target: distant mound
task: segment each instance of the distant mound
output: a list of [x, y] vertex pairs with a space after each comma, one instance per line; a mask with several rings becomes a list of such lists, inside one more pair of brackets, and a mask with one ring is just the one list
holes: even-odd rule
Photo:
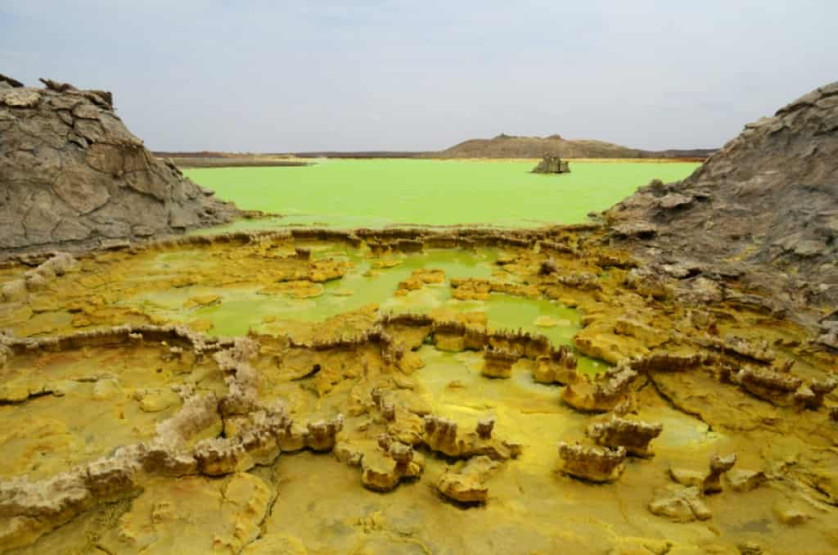
[[606, 216], [618, 234], [630, 237], [651, 254], [674, 260], [683, 257], [713, 265], [728, 264], [765, 269], [759, 280], [784, 299], [836, 307], [838, 303], [838, 120], [838, 86], [836, 82], [813, 91], [782, 108], [772, 117], [766, 117], [747, 125], [743, 132], [683, 181], [670, 184], [653, 183], [608, 211]]
[[132, 239], [183, 231], [192, 228], [226, 222], [238, 213], [234, 206], [212, 198], [212, 194], [185, 178], [174, 164], [158, 159], [144, 148], [142, 141], [129, 132], [114, 111], [111, 94], [105, 91], [84, 91], [67, 84], [44, 80], [46, 88], [31, 88], [0, 74], [0, 252], [54, 246], [90, 246], [111, 240]]
[[627, 159], [650, 158], [696, 158], [703, 159], [714, 151], [705, 149], [685, 150], [672, 150], [659, 152], [640, 150], [598, 140], [567, 140], [556, 134], [544, 138], [517, 136], [502, 134], [490, 139], [476, 139], [468, 140], [435, 154], [434, 157], [449, 158], [539, 158], [551, 156], [565, 158], [623, 158]]

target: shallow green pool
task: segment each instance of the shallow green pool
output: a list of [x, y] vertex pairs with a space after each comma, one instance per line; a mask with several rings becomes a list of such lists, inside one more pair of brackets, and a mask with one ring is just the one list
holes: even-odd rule
[[[555, 345], [570, 344], [573, 336], [581, 329], [579, 313], [554, 301], [492, 293], [488, 299], [463, 301], [451, 297], [450, 278], [490, 278], [497, 269], [498, 250], [482, 249], [473, 251], [432, 249], [419, 253], [393, 255], [391, 261], [399, 264], [393, 267], [375, 268], [371, 259], [358, 250], [339, 245], [326, 246], [309, 244], [315, 258], [330, 258], [352, 262], [352, 269], [340, 279], [325, 283], [319, 293], [302, 299], [286, 293], [268, 293], [260, 290], [261, 286], [244, 282], [234, 286], [179, 287], [174, 289], [145, 291], [121, 302], [131, 306], [138, 306], [144, 313], [161, 317], [168, 321], [186, 324], [199, 320], [208, 320], [212, 326], [206, 333], [217, 336], [245, 335], [250, 331], [269, 332], [275, 321], [300, 322], [318, 322], [374, 304], [381, 312], [431, 314], [438, 310], [450, 310], [452, 314], [479, 311], [486, 313], [488, 329], [493, 330], [518, 330], [545, 335]], [[413, 271], [421, 268], [445, 270], [445, 282], [430, 285], [395, 296], [400, 281], [407, 279]], [[605, 367], [580, 356], [580, 370], [595, 371]], [[190, 306], [188, 300], [200, 296], [218, 297], [206, 305]], [[171, 259], [171, 253], [160, 253], [155, 263], [164, 269]], [[550, 323], [540, 322], [542, 318], [548, 318]]]
[[245, 220], [226, 226], [223, 230], [288, 225], [324, 225], [346, 227], [377, 227], [392, 224], [451, 225], [460, 224], [488, 224], [500, 226], [537, 226], [547, 223], [577, 223], [585, 221], [588, 212], [606, 209], [655, 178], [668, 182], [685, 178], [699, 165], [694, 163], [618, 162], [571, 162], [571, 173], [562, 175], [538, 175], [529, 173], [536, 163], [514, 161], [369, 160], [324, 160], [306, 167], [193, 169], [185, 172], [194, 181], [216, 192], [220, 198], [234, 201], [240, 208], [282, 214], [283, 218], [276, 220]]

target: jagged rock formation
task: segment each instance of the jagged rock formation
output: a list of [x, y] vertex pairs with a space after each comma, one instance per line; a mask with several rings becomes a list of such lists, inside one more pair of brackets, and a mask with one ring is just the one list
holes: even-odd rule
[[422, 440], [429, 449], [452, 458], [469, 458], [477, 456], [486, 456], [494, 460], [503, 461], [519, 456], [521, 452], [521, 445], [492, 437], [493, 420], [481, 420], [477, 425], [474, 432], [459, 433], [457, 421], [440, 418], [429, 414], [424, 420], [424, 434]]
[[612, 416], [609, 420], [602, 422], [594, 422], [588, 429], [588, 435], [598, 443], [603, 446], [614, 448], [624, 447], [628, 454], [640, 457], [649, 457], [653, 454], [649, 444], [652, 440], [660, 435], [663, 429], [662, 425], [626, 419]]
[[593, 482], [609, 482], [617, 480], [625, 469], [626, 450], [621, 446], [614, 449], [606, 447], [584, 446], [580, 444], [569, 444], [561, 441], [558, 445], [558, 451], [560, 459], [560, 471], [565, 474]]
[[498, 349], [498, 350], [488, 347], [483, 351], [484, 362], [481, 373], [485, 376], [492, 378], [509, 378], [511, 375], [512, 367], [519, 358], [517, 354]]
[[673, 468], [670, 469], [670, 476], [672, 480], [682, 485], [690, 487], [698, 487], [702, 494], [710, 494], [722, 492], [722, 485], [721, 481], [722, 475], [729, 471], [737, 462], [737, 458], [736, 454], [730, 454], [725, 456], [715, 455], [711, 457], [709, 465], [709, 472], [706, 473], [688, 470]]
[[766, 117], [747, 125], [744, 131], [683, 181], [669, 184], [654, 182], [606, 212], [606, 219], [614, 228], [616, 238], [627, 237], [631, 244], [646, 257], [668, 262], [685, 258], [696, 260], [707, 275], [722, 267], [720, 261], [745, 262], [751, 282], [780, 295], [776, 300], [788, 305], [821, 305], [834, 307], [838, 301], [838, 267], [833, 263], [838, 255], [838, 86], [837, 82], [816, 89], [777, 111], [773, 117]]
[[485, 483], [488, 479], [500, 465], [500, 463], [486, 456], [477, 456], [471, 458], [458, 469], [450, 468], [442, 475], [437, 484], [438, 491], [447, 498], [463, 504], [484, 503], [488, 500], [488, 487]]
[[562, 392], [560, 399], [577, 410], [591, 412], [606, 412], [611, 410], [621, 403], [626, 402], [632, 403], [632, 383], [638, 374], [628, 366], [624, 365], [610, 369], [596, 379], [592, 379], [588, 376], [568, 384]]
[[362, 473], [362, 482], [365, 487], [375, 491], [383, 492], [393, 490], [401, 479], [418, 477], [422, 472], [424, 465], [423, 457], [409, 445], [394, 440], [389, 436], [384, 434], [378, 438], [378, 445], [380, 449], [373, 452], [364, 454], [361, 461]]
[[563, 345], [556, 349], [552, 349], [550, 355], [540, 356], [536, 359], [536, 364], [533, 370], [533, 377], [536, 382], [548, 384], [554, 383], [563, 384], [568, 384], [576, 382], [579, 378], [576, 370], [577, 366], [577, 361], [576, 357], [567, 346]]
[[179, 232], [192, 228], [230, 221], [237, 211], [232, 205], [214, 199], [212, 195], [184, 177], [174, 164], [158, 159], [145, 149], [142, 141], [129, 132], [114, 110], [111, 93], [104, 91], [84, 91], [67, 84], [44, 80], [45, 89], [26, 87], [13, 79], [0, 77], [0, 252], [54, 246], [90, 246], [114, 240], [134, 239]]
[[570, 173], [569, 162], [563, 161], [560, 157], [547, 155], [543, 158], [532, 172], [532, 173], [543, 174], [553, 174]]
[[[171, 385], [176, 398], [171, 416], [157, 423], [150, 438], [118, 447], [106, 443], [95, 451], [77, 453], [70, 449], [51, 453], [58, 468], [69, 467], [66, 471], [45, 477], [37, 473], [0, 478], [0, 519], [2, 524], [0, 550], [28, 543], [86, 510], [130, 495], [140, 489], [140, 481], [152, 476], [223, 475], [246, 471], [257, 465], [271, 464], [282, 452], [292, 452], [307, 448], [313, 451], [331, 451], [343, 427], [344, 417], [340, 414], [330, 420], [296, 425], [281, 402], [260, 404], [257, 393], [248, 382], [256, 378], [248, 362], [258, 347], [251, 339], [214, 340], [178, 326], [132, 326], [126, 325], [47, 338], [8, 338], [0, 335], [0, 352], [5, 365], [11, 359], [43, 353], [83, 351], [83, 356], [90, 356], [92, 348], [104, 349], [125, 348], [137, 351], [150, 348], [163, 352], [161, 359], [188, 368], [202, 365], [209, 354], [226, 377], [227, 392], [221, 400], [212, 392], [201, 394], [190, 381]], [[94, 401], [120, 402], [131, 397], [108, 390], [120, 387], [118, 377], [106, 375], [84, 378], [95, 381]], [[1, 403], [24, 407], [27, 398], [8, 394], [17, 390], [14, 371], [27, 365], [15, 361], [4, 369], [7, 389]], [[52, 387], [47, 380], [28, 397], [38, 397]], [[192, 443], [198, 436], [208, 432], [214, 436]], [[224, 416], [226, 437], [218, 437]], [[66, 394], [62, 391], [47, 391], [61, 397]], [[149, 412], [160, 412], [160, 407], [148, 407]], [[134, 355], [134, 364], [140, 364], [140, 355]], [[111, 383], [108, 389], [98, 386], [103, 382]]]

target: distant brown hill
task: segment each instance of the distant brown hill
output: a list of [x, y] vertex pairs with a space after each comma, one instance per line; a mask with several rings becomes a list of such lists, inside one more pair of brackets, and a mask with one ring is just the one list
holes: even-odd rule
[[704, 160], [713, 153], [715, 149], [697, 149], [654, 151], [635, 149], [598, 140], [567, 140], [555, 134], [545, 138], [516, 136], [502, 134], [492, 139], [476, 139], [468, 140], [441, 151], [316, 151], [289, 153], [238, 153], [209, 151], [191, 152], [154, 152], [158, 157], [171, 159], [182, 168], [200, 167], [269, 166], [292, 166], [301, 165], [300, 160], [322, 158], [345, 159], [364, 159], [387, 158], [401, 159], [504, 158], [541, 158], [548, 155], [566, 158], [586, 158], [641, 159], [646, 158]]
[[704, 159], [712, 153], [712, 149], [649, 151], [637, 149], [598, 140], [567, 140], [556, 134], [544, 138], [538, 137], [514, 136], [502, 134], [490, 139], [473, 139], [465, 141], [433, 155], [434, 157], [451, 158], [537, 158], [547, 156], [557, 156], [565, 158], [624, 158], [628, 159], [649, 158], [691, 158]]
[[154, 153], [157, 157], [169, 160], [181, 169], [204, 168], [258, 167], [297, 167], [310, 165], [310, 163], [298, 159], [292, 155], [283, 154], [238, 153], [209, 151], [187, 152], [169, 152], [159, 151]]

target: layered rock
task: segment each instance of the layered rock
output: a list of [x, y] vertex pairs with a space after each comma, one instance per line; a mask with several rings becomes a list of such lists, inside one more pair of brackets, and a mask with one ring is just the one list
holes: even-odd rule
[[570, 444], [561, 441], [558, 446], [558, 451], [560, 459], [560, 470], [565, 474], [593, 482], [609, 482], [617, 480], [625, 468], [626, 451], [622, 446], [615, 449], [607, 447], [585, 446], [578, 444]]
[[727, 336], [720, 338], [707, 335], [698, 339], [698, 342], [702, 345], [719, 351], [737, 359], [748, 362], [754, 362], [762, 364], [768, 364], [775, 360], [776, 355], [765, 341], [753, 341], [737, 336]]
[[579, 410], [591, 412], [608, 412], [624, 401], [631, 401], [633, 393], [631, 386], [638, 374], [628, 364], [610, 369], [604, 374], [593, 379], [587, 376], [567, 385], [561, 395], [562, 401]]
[[621, 447], [625, 448], [628, 454], [640, 457], [649, 457], [653, 454], [649, 444], [652, 440], [660, 435], [663, 429], [662, 424], [652, 424], [640, 421], [636, 421], [612, 416], [608, 421], [593, 423], [588, 429], [588, 435], [598, 443], [606, 447], [617, 448]]
[[570, 173], [569, 162], [563, 161], [560, 157], [548, 155], [544, 157], [532, 171], [532, 173], [543, 174], [555, 174]]
[[492, 459], [501, 461], [517, 457], [521, 451], [521, 445], [492, 437], [492, 431], [494, 427], [494, 419], [481, 419], [473, 432], [459, 433], [457, 421], [440, 418], [429, 414], [424, 420], [425, 424], [423, 442], [432, 450], [454, 458], [467, 458], [484, 455]]
[[552, 349], [550, 354], [537, 357], [533, 373], [533, 377], [536, 382], [548, 384], [556, 383], [565, 385], [575, 382], [580, 378], [576, 371], [577, 365], [577, 360], [575, 356], [565, 344], [556, 349]]
[[683, 371], [695, 368], [703, 362], [703, 358], [700, 354], [694, 353], [683, 354], [664, 351], [657, 351], [646, 356], [638, 357], [630, 363], [631, 367], [637, 371], [646, 372], [658, 372]]
[[838, 83], [831, 83], [810, 92], [777, 111], [775, 115], [746, 125], [744, 131], [711, 157], [687, 179], [672, 184], [652, 183], [606, 212], [606, 218], [614, 227], [617, 237], [624, 237], [646, 258], [666, 261], [688, 259], [708, 264], [711, 268], [722, 267], [717, 261], [736, 258], [748, 264], [748, 281], [772, 292], [782, 294], [776, 299], [788, 306], [805, 306], [812, 302], [834, 307], [838, 299], [838, 268], [832, 263], [838, 255], [838, 126]]
[[24, 87], [9, 79], [0, 82], [0, 235], [0, 252], [59, 245], [86, 246], [117, 240], [146, 238], [229, 221], [236, 215], [235, 207], [212, 198], [211, 194], [184, 177], [174, 164], [155, 158], [143, 145], [142, 141], [129, 132], [114, 110], [110, 92], [78, 90], [71, 85], [45, 80], [46, 88]]
[[778, 406], [787, 406], [793, 404], [802, 409], [817, 410], [824, 404], [825, 397], [838, 387], [838, 381], [832, 376], [812, 379], [807, 385], [800, 376], [790, 372], [795, 361], [789, 360], [783, 363], [775, 364], [769, 367], [758, 367], [747, 365], [737, 369], [726, 366], [721, 366], [721, 374], [722, 380], [739, 385], [743, 389], [754, 396]]
[[782, 372], [771, 369], [757, 368], [746, 366], [733, 376], [734, 380], [750, 393], [761, 398], [777, 404], [787, 404], [791, 402], [794, 392], [798, 390], [803, 382], [801, 378], [788, 372]]
[[514, 353], [501, 349], [495, 349], [488, 346], [483, 350], [483, 358], [484, 360], [481, 372], [484, 376], [492, 378], [509, 378], [511, 375], [512, 367], [519, 357]]
[[402, 479], [419, 477], [424, 467], [424, 461], [422, 455], [414, 450], [411, 446], [393, 439], [384, 433], [378, 439], [378, 450], [363, 454], [361, 461], [362, 474], [361, 479], [363, 485], [372, 490], [382, 492], [393, 490]]
[[459, 468], [448, 468], [440, 478], [437, 484], [437, 490], [445, 497], [459, 503], [468, 504], [485, 503], [488, 498], [488, 489], [487, 480], [501, 464], [485, 456], [477, 456], [470, 459]]
[[794, 400], [797, 405], [810, 410], [817, 410], [823, 405], [825, 396], [830, 393], [838, 386], [838, 381], [834, 378], [830, 377], [818, 380], [812, 380], [810, 384], [801, 386], [794, 394]]

